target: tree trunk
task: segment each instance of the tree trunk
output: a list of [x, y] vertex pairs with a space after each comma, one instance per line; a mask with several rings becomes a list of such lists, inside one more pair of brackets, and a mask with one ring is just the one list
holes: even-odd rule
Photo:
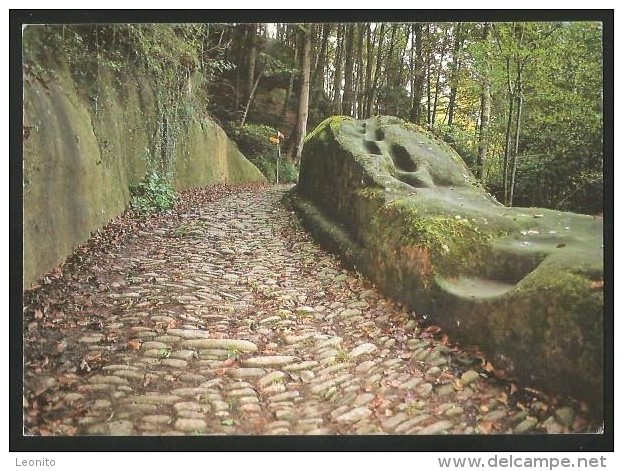
[[[432, 97], [431, 88], [431, 55], [432, 51], [430, 49], [427, 51], [426, 66], [427, 95], [427, 126], [430, 131], [432, 126], [431, 105], [432, 105], [431, 101]], [[430, 41], [430, 25], [431, 24], [427, 23], [426, 28], [427, 36], [427, 40]]]
[[411, 97], [411, 108], [409, 112], [409, 120], [413, 123], [414, 113], [415, 89], [415, 68], [416, 70], [415, 61], [415, 24], [411, 24], [410, 32], [407, 38], [407, 42], [408, 44], [410, 39], [409, 64], [409, 75], [408, 80], [410, 89]]
[[366, 71], [365, 88], [364, 113], [365, 118], [371, 117], [370, 116], [372, 89], [372, 71], [374, 60], [374, 46], [375, 40], [372, 34], [371, 24], [368, 22], [367, 31], [367, 40]]
[[372, 90], [369, 103], [368, 116], [371, 116], [372, 110], [376, 96], [378, 83], [379, 79], [382, 60], [382, 46], [383, 46], [385, 23], [381, 23], [381, 26], [379, 34], [379, 39], [377, 51], [377, 58], [373, 81]]
[[342, 113], [342, 99], [341, 94], [342, 88], [341, 84], [342, 80], [342, 63], [343, 37], [344, 25], [340, 24], [339, 23], [337, 32], [336, 45], [335, 70], [333, 84], [333, 113], [340, 116]]
[[245, 76], [245, 98], [250, 98], [255, 78], [255, 66], [257, 54], [257, 24], [251, 24], [247, 26], [247, 64]]
[[234, 61], [237, 65], [236, 72], [235, 97], [235, 102], [234, 109], [237, 114], [238, 112], [240, 101], [240, 97], [243, 92], [241, 89], [241, 78], [247, 66], [246, 59], [243, 52], [244, 48], [245, 32], [244, 25], [235, 28], [234, 37], [234, 41], [236, 45], [235, 49], [235, 57]]
[[314, 98], [319, 99], [324, 89], [324, 70], [327, 60], [327, 54], [328, 38], [332, 28], [332, 23], [325, 23], [323, 26], [322, 37], [320, 49], [316, 62], [315, 67], [311, 81], [311, 87], [314, 92]]
[[444, 39], [441, 45], [442, 50], [441, 51], [437, 71], [434, 99], [431, 120], [431, 127], [434, 128], [435, 124], [438, 102], [439, 95], [440, 91], [439, 89], [440, 85], [441, 72], [443, 68], [443, 62], [445, 57], [446, 49], [447, 29], [444, 33]]
[[412, 98], [411, 121], [416, 124], [420, 124], [421, 120], [421, 103], [423, 95], [424, 80], [425, 76], [422, 46], [422, 26], [419, 22], [413, 25], [415, 45], [415, 53], [414, 76]]
[[[486, 69], [483, 79], [481, 98], [481, 102], [480, 119], [478, 139], [478, 151], [476, 165], [476, 177], [481, 180], [483, 178], [484, 166], [486, 160], [488, 147], [487, 136], [487, 130], [490, 119], [491, 111], [491, 90], [490, 81], [488, 75], [489, 71]], [[489, 30], [489, 23], [485, 22], [483, 30], [482, 41], [485, 42], [488, 40]]]
[[364, 24], [358, 24], [358, 35], [357, 58], [357, 71], [356, 78], [357, 76], [356, 95], [355, 93], [357, 107], [356, 112], [357, 119], [362, 119], [363, 115], [363, 104], [364, 84], [363, 57], [363, 43], [365, 28]]
[[[280, 128], [283, 128], [286, 120], [288, 104], [289, 104], [293, 91], [294, 80], [295, 76], [295, 72], [293, 71], [290, 76], [288, 90], [287, 88], [286, 94], [280, 118]], [[298, 47], [295, 47], [294, 52], [293, 60], [294, 64], [297, 64], [298, 54]]]
[[462, 23], [456, 23], [454, 34], [454, 45], [452, 55], [451, 83], [449, 100], [448, 111], [448, 126], [452, 126], [454, 117], [454, 113], [458, 82], [458, 75], [460, 68], [460, 50], [462, 43], [462, 33], [461, 31]]
[[509, 93], [509, 107], [507, 124], [506, 129], [505, 148], [504, 152], [503, 165], [503, 179], [504, 201], [504, 205], [508, 204], [508, 166], [511, 148], [511, 131], [513, 119], [514, 103], [514, 95]]
[[301, 54], [302, 74], [296, 123], [291, 138], [292, 145], [288, 157], [296, 163], [300, 162], [306, 130], [308, 114], [309, 98], [309, 87], [311, 67], [310, 53], [311, 47], [310, 25], [306, 24], [301, 27], [300, 37], [301, 35]]
[[263, 74], [263, 71], [260, 71], [255, 81], [248, 99], [247, 102], [242, 118], [241, 117], [240, 127], [244, 126], [248, 113], [249, 108], [252, 101], [254, 97], [256, 89]]
[[[396, 75], [394, 60], [395, 39], [397, 28], [397, 24], [393, 22], [391, 29], [391, 34], [389, 44], [389, 50], [386, 58], [384, 80], [386, 87], [393, 83], [391, 80]], [[379, 112], [382, 114], [395, 114], [393, 103], [388, 103], [386, 98], [382, 103], [378, 101]]]
[[345, 52], [344, 86], [344, 90], [342, 108], [342, 114], [348, 116], [352, 116], [353, 96], [353, 86], [354, 82], [353, 77], [354, 59], [354, 35], [355, 27], [354, 23], [349, 23], [347, 29], [345, 37], [345, 44], [344, 48]]
[[516, 173], [518, 161], [518, 156], [520, 136], [521, 126], [521, 117], [523, 105], [523, 100], [521, 88], [521, 78], [519, 75], [517, 85], [518, 92], [517, 101], [517, 105], [515, 129], [515, 139], [513, 156], [512, 161], [511, 179], [510, 186], [509, 206], [513, 206], [514, 190], [516, 178]]

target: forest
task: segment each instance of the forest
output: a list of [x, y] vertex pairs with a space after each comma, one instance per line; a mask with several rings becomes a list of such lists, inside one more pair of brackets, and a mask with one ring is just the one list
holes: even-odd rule
[[[13, 356], [23, 355], [23, 386], [11, 403], [23, 409], [23, 426], [13, 436], [80, 435], [394, 435], [565, 434], [610, 439], [611, 396], [607, 393], [611, 320], [604, 309], [610, 279], [604, 276], [604, 189], [610, 181], [611, 24], [605, 21], [220, 23], [81, 23], [21, 25], [22, 160], [10, 162], [22, 174], [23, 228], [22, 304], [10, 322], [21, 322], [23, 341]], [[556, 442], [537, 439], [543, 450]]]
[[48, 28], [47, 47], [63, 51], [76, 74], [83, 74], [94, 65], [118, 69], [129, 60], [148, 71], [168, 91], [166, 115], [182, 113], [185, 93], [203, 93], [208, 113], [220, 123], [241, 149], [271, 180], [275, 179], [275, 147], [269, 137], [284, 134], [283, 152], [287, 157], [281, 170], [281, 180], [295, 181], [305, 134], [331, 114], [365, 118], [375, 115], [393, 115], [424, 128], [455, 148], [487, 190], [508, 206], [537, 206], [593, 214], [603, 212], [603, 106], [602, 23], [575, 21], [561, 22], [285, 23], [74, 25]]

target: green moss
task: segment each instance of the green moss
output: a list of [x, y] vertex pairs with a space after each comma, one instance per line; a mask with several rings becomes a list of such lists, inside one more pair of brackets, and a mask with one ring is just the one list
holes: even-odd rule
[[442, 215], [423, 215], [415, 208], [409, 206], [407, 201], [398, 199], [386, 205], [383, 209], [382, 220], [388, 216], [400, 221], [400, 244], [406, 246], [416, 246], [424, 249], [429, 253], [435, 269], [439, 274], [450, 275], [473, 273], [480, 273], [484, 271], [485, 265], [491, 254], [490, 242], [495, 238], [491, 232], [482, 230], [473, 220], [457, 216], [453, 217]]
[[315, 138], [318, 138], [322, 141], [327, 141], [329, 138], [328, 129], [332, 130], [334, 134], [340, 130], [341, 124], [344, 120], [349, 120], [353, 121], [354, 119], [350, 117], [346, 116], [331, 116], [320, 123], [312, 132], [308, 133], [305, 139], [305, 143]]

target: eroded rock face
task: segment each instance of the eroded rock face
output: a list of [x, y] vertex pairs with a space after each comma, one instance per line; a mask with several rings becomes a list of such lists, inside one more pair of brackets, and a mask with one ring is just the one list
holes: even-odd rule
[[[158, 85], [129, 64], [115, 75], [111, 71], [98, 69], [99, 108], [95, 109], [88, 87], [73, 76], [60, 59], [40, 67], [48, 72], [36, 79], [29, 75], [24, 79], [24, 127], [23, 154], [23, 289], [29, 289], [38, 278], [60, 263], [97, 230], [124, 210], [130, 198], [129, 187], [131, 183], [141, 181], [146, 171], [147, 156], [156, 144], [153, 137], [158, 135], [158, 106], [154, 95]], [[234, 183], [266, 180], [257, 168], [247, 160], [219, 126], [207, 117], [198, 115], [187, 124], [178, 123], [182, 131], [176, 136], [174, 183], [176, 189], [181, 190], [223, 182]], [[197, 110], [204, 106], [197, 100]]]
[[603, 227], [601, 218], [538, 208], [507, 208], [485, 192], [454, 150], [412, 125], [391, 117], [376, 117], [361, 121], [335, 116], [325, 121], [307, 139], [301, 163], [300, 178], [292, 199], [310, 230], [326, 247], [340, 254], [345, 262], [373, 279], [386, 293], [406, 303], [465, 343], [475, 343], [510, 373], [529, 385], [588, 399], [600, 414], [602, 397], [603, 279]]

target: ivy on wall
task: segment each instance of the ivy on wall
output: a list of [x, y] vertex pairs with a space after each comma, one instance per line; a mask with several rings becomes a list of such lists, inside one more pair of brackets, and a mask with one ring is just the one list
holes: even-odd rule
[[[131, 185], [132, 206], [143, 213], [161, 209], [169, 205], [155, 204], [164, 198], [170, 202], [169, 190], [175, 177], [176, 160], [180, 154], [181, 140], [187, 127], [205, 113], [208, 101], [207, 87], [214, 68], [219, 66], [220, 56], [224, 46], [211, 44], [209, 38], [209, 24], [100, 24], [79, 25], [32, 25], [26, 28], [24, 35], [23, 60], [25, 72], [38, 77], [53, 80], [51, 63], [65, 63], [75, 81], [80, 87], [80, 93], [87, 95], [94, 116], [98, 117], [102, 111], [105, 97], [103, 76], [110, 73], [121, 84], [130, 68], [136, 72], [130, 76], [145, 77], [151, 85], [154, 101], [156, 121], [144, 125], [152, 136], [143, 156], [147, 173], [142, 181]], [[98, 139], [104, 157], [108, 151], [106, 139]], [[149, 193], [154, 189], [163, 191]]]

